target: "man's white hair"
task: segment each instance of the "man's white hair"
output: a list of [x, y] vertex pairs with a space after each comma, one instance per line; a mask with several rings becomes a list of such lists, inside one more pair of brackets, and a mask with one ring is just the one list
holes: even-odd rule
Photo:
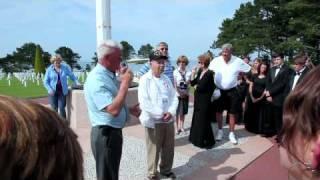
[[224, 44], [223, 44], [221, 48], [222, 50], [226, 49], [231, 50], [233, 50], [233, 48], [232, 44], [228, 43]]
[[97, 49], [97, 53], [98, 61], [100, 61], [107, 55], [111, 54], [117, 49], [122, 50], [122, 45], [119, 43], [115, 41], [111, 40], [106, 40], [104, 41], [99, 45]]

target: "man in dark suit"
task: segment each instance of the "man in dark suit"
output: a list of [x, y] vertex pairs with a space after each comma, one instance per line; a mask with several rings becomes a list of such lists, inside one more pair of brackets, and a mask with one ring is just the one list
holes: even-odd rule
[[295, 72], [291, 74], [287, 89], [287, 93], [290, 93], [296, 86], [298, 84], [302, 81], [304, 77], [310, 69], [306, 66], [306, 57], [303, 55], [298, 55], [293, 59], [294, 63], [294, 70]]
[[285, 99], [287, 95], [287, 89], [290, 76], [293, 72], [293, 70], [289, 68], [285, 63], [284, 65], [284, 58], [283, 54], [275, 54], [274, 57], [274, 65], [270, 70], [267, 76], [267, 81], [265, 95], [267, 99], [267, 100], [270, 104], [271, 111], [272, 113], [270, 116], [271, 120], [274, 122], [276, 134], [277, 132], [278, 134], [282, 126], [282, 114], [283, 104]]

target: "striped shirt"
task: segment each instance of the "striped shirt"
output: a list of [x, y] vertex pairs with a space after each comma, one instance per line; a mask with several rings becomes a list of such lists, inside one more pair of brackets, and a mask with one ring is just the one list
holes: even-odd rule
[[[167, 61], [167, 63], [165, 63], [164, 71], [163, 74], [167, 76], [171, 81], [174, 85], [174, 78], [173, 74], [174, 68], [171, 64], [170, 61]], [[146, 73], [150, 70], [150, 65], [148, 61], [147, 63], [143, 64], [143, 65], [136, 74], [140, 77]]]

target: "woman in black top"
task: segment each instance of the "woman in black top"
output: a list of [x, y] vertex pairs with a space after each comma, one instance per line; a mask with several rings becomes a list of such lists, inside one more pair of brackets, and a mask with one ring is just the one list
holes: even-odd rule
[[211, 101], [211, 97], [215, 87], [214, 82], [214, 75], [213, 71], [209, 70], [208, 67], [210, 62], [210, 58], [206, 55], [202, 55], [198, 57], [199, 63], [199, 70], [195, 78], [194, 77], [196, 73], [194, 70], [192, 74], [191, 86], [196, 86], [196, 89], [194, 93], [194, 110], [192, 119], [192, 123], [190, 132], [189, 141], [194, 145], [201, 148], [208, 148], [206, 149], [212, 148], [215, 143], [215, 141], [211, 126], [211, 119], [214, 118], [214, 114], [212, 111]]

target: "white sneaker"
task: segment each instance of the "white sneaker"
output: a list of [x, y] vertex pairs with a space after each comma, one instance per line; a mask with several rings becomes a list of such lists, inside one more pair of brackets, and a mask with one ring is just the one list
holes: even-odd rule
[[234, 133], [232, 132], [230, 132], [229, 135], [229, 141], [234, 144], [237, 144], [238, 142]]
[[223, 137], [223, 130], [221, 129], [219, 129], [217, 135], [216, 139], [217, 141], [221, 141]]

